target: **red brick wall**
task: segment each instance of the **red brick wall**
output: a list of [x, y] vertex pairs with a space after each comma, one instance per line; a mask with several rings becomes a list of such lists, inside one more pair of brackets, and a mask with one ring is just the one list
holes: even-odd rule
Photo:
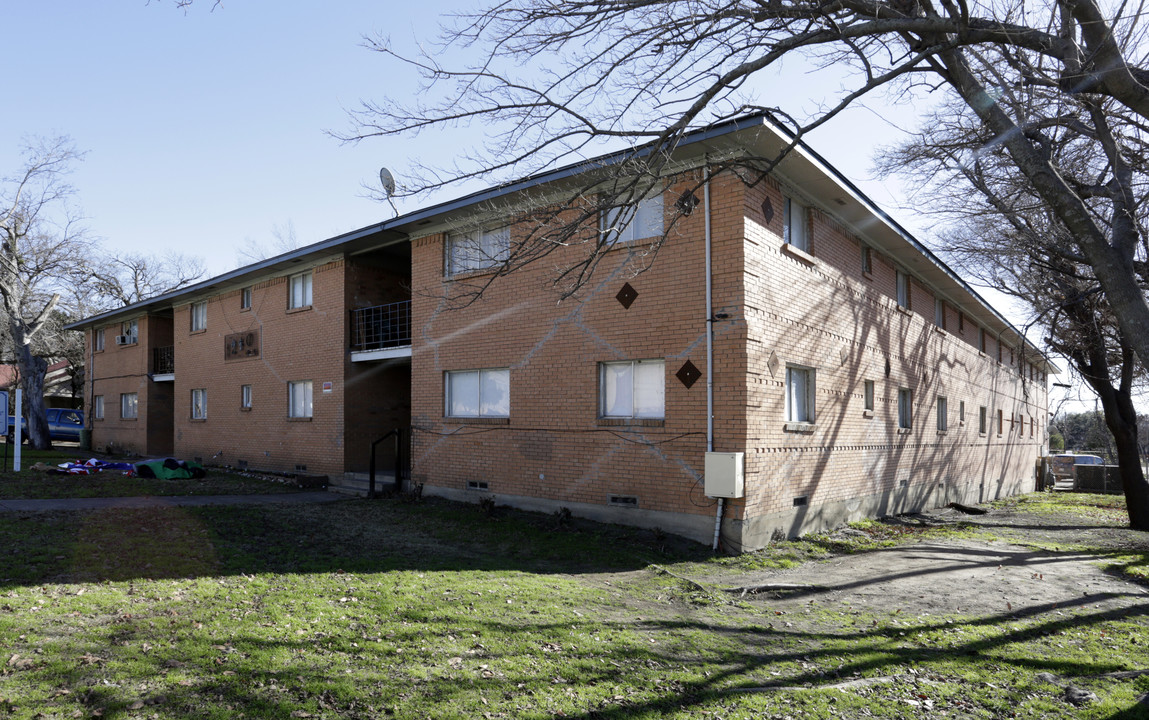
[[[145, 403], [153, 384], [147, 375], [150, 359], [151, 337], [154, 325], [163, 328], [165, 319], [140, 316], [138, 320], [138, 342], [130, 345], [116, 345], [116, 336], [121, 334], [121, 322], [88, 329], [85, 335], [86, 346], [89, 350], [86, 372], [91, 379], [85, 382], [86, 421], [91, 429], [91, 440], [93, 448], [103, 451], [143, 454], [148, 454], [149, 426]], [[137, 419], [121, 419], [121, 393], [138, 393], [140, 413]], [[104, 399], [104, 419], [94, 419], [91, 412], [93, 395], [102, 395]], [[102, 327], [105, 337], [105, 350], [92, 352], [94, 332]]]
[[[344, 456], [344, 360], [346, 353], [345, 263], [341, 260], [313, 267], [313, 304], [306, 309], [288, 310], [288, 275], [257, 281], [252, 287], [252, 308], [241, 309], [241, 291], [237, 290], [208, 298], [206, 331], [190, 333], [189, 304], [174, 308], [176, 378], [174, 390], [175, 452], [183, 458], [201, 458], [206, 463], [235, 466], [246, 460], [247, 467], [290, 472], [303, 465], [308, 473], [333, 474], [342, 472]], [[313, 382], [313, 417], [306, 420], [288, 419], [288, 382], [305, 380]], [[259, 357], [224, 361], [225, 339], [233, 333], [259, 332], [260, 353]], [[195, 387], [207, 389], [207, 420], [191, 421], [191, 392]], [[241, 409], [241, 385], [252, 385], [254, 406], [248, 411]], [[323, 382], [332, 382], [330, 393], [322, 392]], [[302, 265], [295, 272], [310, 270]]]

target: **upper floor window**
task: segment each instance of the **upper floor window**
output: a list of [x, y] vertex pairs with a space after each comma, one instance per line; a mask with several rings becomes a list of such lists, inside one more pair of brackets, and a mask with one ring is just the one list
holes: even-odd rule
[[940, 298], [935, 298], [935, 326], [941, 329], [946, 329], [945, 314], [945, 302]]
[[94, 331], [93, 337], [94, 351], [103, 351], [105, 348], [105, 330], [101, 328]]
[[863, 273], [872, 274], [873, 269], [872, 262], [872, 249], [868, 246], [862, 244], [861, 251], [861, 268]]
[[463, 371], [451, 371], [446, 373], [446, 415], [450, 417], [509, 417], [509, 369], [504, 368]]
[[864, 383], [864, 410], [873, 412], [875, 406], [874, 381], [870, 380], [866, 380]]
[[664, 231], [663, 201], [661, 192], [657, 192], [633, 204], [609, 209], [600, 216], [600, 230], [607, 245], [612, 245], [619, 242], [626, 243], [651, 238], [661, 237]]
[[510, 234], [509, 227], [502, 227], [450, 235], [446, 242], [446, 256], [447, 272], [448, 276], [494, 267], [508, 260], [510, 249]]
[[813, 368], [797, 366], [786, 366], [786, 393], [785, 416], [787, 422], [802, 423], [815, 423], [815, 372]]
[[897, 303], [899, 307], [908, 310], [910, 309], [911, 296], [910, 287], [910, 278], [904, 271], [896, 270], [896, 283]]
[[979, 406], [979, 434], [983, 435], [987, 434], [988, 425], [987, 416], [987, 406]]
[[985, 328], [979, 327], [978, 332], [978, 346], [980, 352], [985, 353], [987, 345], [986, 334]]
[[810, 248], [808, 225], [808, 211], [806, 206], [789, 197], [784, 197], [783, 220], [784, 224], [783, 233], [785, 242], [804, 252], [809, 252]]
[[937, 396], [937, 430], [943, 432], [948, 430], [948, 405], [947, 398], [942, 396]]
[[240, 306], [241, 310], [251, 309], [252, 305], [252, 287], [246, 287], [241, 290], [241, 301]]
[[121, 328], [121, 334], [124, 339], [121, 344], [134, 344], [138, 342], [138, 319], [135, 318], [130, 320], [123, 322]]
[[308, 307], [312, 305], [312, 273], [309, 271], [289, 276], [288, 280], [289, 296], [288, 309], [295, 309]]
[[636, 418], [659, 419], [665, 417], [665, 364], [663, 359], [600, 363], [600, 416], [607, 418]]
[[207, 308], [207, 301], [192, 302], [190, 316], [190, 332], [196, 332], [206, 330]]

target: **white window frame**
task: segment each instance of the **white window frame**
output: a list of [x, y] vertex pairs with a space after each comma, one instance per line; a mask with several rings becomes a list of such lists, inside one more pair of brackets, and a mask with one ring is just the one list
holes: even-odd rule
[[935, 316], [934, 320], [937, 327], [944, 330], [946, 328], [945, 313], [945, 303], [943, 299], [938, 296], [935, 300]]
[[120, 395], [121, 403], [121, 419], [138, 419], [138, 393], [123, 393]]
[[816, 371], [814, 367], [787, 364], [785, 379], [785, 418], [788, 423], [814, 424], [816, 419]]
[[99, 328], [94, 331], [93, 336], [94, 351], [105, 351], [105, 328]]
[[898, 428], [906, 430], [912, 429], [913, 415], [913, 391], [909, 388], [900, 387], [898, 390]]
[[312, 418], [314, 410], [313, 405], [313, 382], [310, 380], [288, 381], [288, 418]]
[[241, 408], [243, 409], [250, 410], [253, 406], [253, 386], [249, 384], [241, 385]]
[[95, 395], [93, 398], [93, 418], [100, 420], [104, 419], [104, 395]]
[[988, 406], [979, 406], [979, 435], [986, 435], [988, 432]]
[[252, 300], [253, 290], [251, 286], [242, 288], [241, 293], [241, 298], [240, 309], [244, 310], [252, 308]]
[[473, 418], [507, 418], [510, 414], [510, 377], [509, 368], [486, 368], [481, 369], [449, 371], [444, 374], [444, 408], [446, 417]]
[[948, 399], [944, 396], [937, 396], [936, 406], [937, 410], [937, 430], [940, 432], [948, 431]]
[[194, 420], [205, 420], [207, 417], [207, 392], [206, 388], [195, 388], [191, 390], [191, 418]]
[[783, 238], [784, 242], [799, 250], [810, 253], [809, 213], [806, 205], [789, 196], [783, 196]]
[[664, 202], [661, 190], [657, 190], [638, 201], [621, 207], [609, 208], [600, 214], [600, 232], [606, 245], [625, 244], [662, 236], [665, 231]]
[[207, 316], [207, 300], [192, 303], [190, 307], [190, 332], [198, 332], [206, 330]]
[[121, 334], [128, 338], [128, 344], [134, 344], [138, 342], [138, 317], [122, 322], [121, 330]]
[[864, 402], [864, 410], [871, 412], [873, 412], [875, 408], [875, 385], [873, 380], [865, 380], [863, 388]]
[[311, 306], [313, 298], [313, 271], [306, 271], [288, 276], [288, 309], [303, 309]]
[[506, 261], [510, 253], [510, 228], [506, 225], [450, 235], [446, 239], [445, 260], [447, 277], [485, 270], [496, 266]]
[[910, 276], [905, 272], [900, 269], [896, 270], [896, 298], [898, 307], [908, 311], [911, 309], [911, 293]]
[[959, 402], [959, 425], [964, 426], [965, 422], [965, 401], [963, 400]]
[[599, 362], [599, 417], [609, 419], [665, 419], [665, 361], [661, 359], [641, 359], [643, 360]]
[[861, 269], [864, 274], [872, 274], [873, 270], [873, 266], [872, 249], [867, 245], [861, 245]]

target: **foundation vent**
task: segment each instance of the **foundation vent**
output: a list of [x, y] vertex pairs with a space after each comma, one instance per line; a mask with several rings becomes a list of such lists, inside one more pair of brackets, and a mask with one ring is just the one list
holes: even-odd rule
[[488, 483], [484, 481], [476, 481], [472, 480], [467, 482], [467, 489], [474, 491], [488, 491], [489, 487]]
[[305, 464], [296, 464], [294, 469], [298, 472], [306, 471], [307, 469], [307, 465]]
[[193, 461], [198, 464], [203, 464], [203, 460], [202, 456], [193, 456]]
[[246, 469], [248, 466], [248, 461], [241, 459], [237, 459], [237, 467], [241, 469]]
[[635, 496], [611, 495], [609, 501], [611, 505], [626, 507], [637, 508], [638, 506], [638, 498]]
[[794, 497], [793, 500], [793, 506], [795, 507], [808, 506], [808, 498], [807, 494], [802, 496]]

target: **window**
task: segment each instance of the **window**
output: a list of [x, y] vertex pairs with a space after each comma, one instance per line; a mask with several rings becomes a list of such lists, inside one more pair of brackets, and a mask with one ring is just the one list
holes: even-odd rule
[[1035, 437], [1035, 421], [1033, 416], [1031, 415], [1029, 419], [1030, 423], [1030, 437], [1033, 438]]
[[508, 258], [510, 249], [509, 242], [510, 233], [508, 226], [451, 235], [447, 238], [446, 251], [447, 275], [452, 276], [458, 274], [480, 270], [500, 264]]
[[313, 413], [312, 394], [312, 381], [294, 381], [288, 383], [289, 399], [288, 416], [294, 418], [311, 418]]
[[93, 396], [93, 419], [104, 419], [104, 397], [101, 395]]
[[900, 270], [896, 270], [896, 275], [897, 303], [899, 307], [906, 310], [910, 310], [910, 280], [908, 275]]
[[815, 369], [797, 366], [786, 366], [786, 387], [785, 410], [786, 421], [794, 423], [807, 423], [811, 424], [815, 422]]
[[190, 315], [190, 332], [204, 331], [206, 329], [207, 305], [205, 300], [200, 302], [192, 303]]
[[987, 406], [979, 406], [979, 434], [984, 436], [987, 432], [987, 427], [988, 423], [987, 416]]
[[125, 393], [120, 395], [121, 403], [121, 418], [128, 419], [133, 419], [138, 417], [138, 393]]
[[980, 327], [978, 329], [978, 346], [980, 352], [985, 353], [986, 351], [986, 332], [984, 328]]
[[450, 417], [509, 417], [509, 368], [446, 372], [446, 415]]
[[601, 230], [607, 245], [632, 242], [644, 239], [661, 237], [664, 231], [664, 215], [662, 193], [658, 192], [641, 200], [637, 203], [622, 207], [609, 209], [601, 215]]
[[124, 344], [134, 344], [138, 342], [138, 319], [133, 319], [122, 323], [121, 334], [127, 338]]
[[808, 212], [806, 206], [787, 196], [784, 200], [784, 209], [783, 218], [784, 226], [783, 233], [785, 242], [802, 251], [809, 252], [810, 248], [808, 232]]
[[942, 396], [937, 396], [937, 430], [943, 432], [948, 430], [948, 405], [947, 398]]
[[864, 383], [864, 410], [872, 412], [874, 409], [874, 381], [870, 380], [866, 380]]
[[288, 305], [289, 309], [295, 309], [309, 307], [312, 303], [312, 272], [305, 272], [289, 276], [289, 301]]
[[958, 327], [959, 333], [964, 333], [964, 312], [960, 311], [958, 315], [959, 321], [959, 325]]
[[252, 409], [253, 402], [252, 385], [241, 385], [241, 409], [248, 410]]
[[912, 390], [905, 388], [899, 388], [898, 393], [898, 428], [909, 430], [912, 426]]
[[207, 396], [206, 389], [201, 388], [191, 390], [191, 418], [199, 420], [207, 419], [207, 410], [206, 406], [207, 400]]
[[960, 401], [959, 406], [959, 424], [964, 426], [965, 422], [965, 405], [964, 401]]
[[1000, 337], [996, 337], [996, 347], [997, 361], [1000, 365], [1002, 362], [1003, 356], [1002, 349], [1002, 345]]
[[863, 273], [868, 274], [872, 274], [872, 251], [870, 247], [862, 244], [861, 251], [861, 268]]
[[241, 290], [241, 304], [240, 306], [241, 310], [251, 309], [252, 305], [252, 287], [246, 287]]
[[997, 415], [997, 433], [1000, 437], [1003, 433], [1003, 410], [998, 408]]
[[660, 419], [664, 417], [665, 371], [663, 360], [639, 360], [633, 361], [600, 363], [600, 415], [605, 418], [635, 418]]
[[94, 331], [93, 342], [95, 352], [96, 351], [103, 351], [105, 348], [105, 330], [102, 328]]
[[940, 298], [935, 298], [935, 326], [943, 330], [946, 328], [945, 315], [945, 302]]

